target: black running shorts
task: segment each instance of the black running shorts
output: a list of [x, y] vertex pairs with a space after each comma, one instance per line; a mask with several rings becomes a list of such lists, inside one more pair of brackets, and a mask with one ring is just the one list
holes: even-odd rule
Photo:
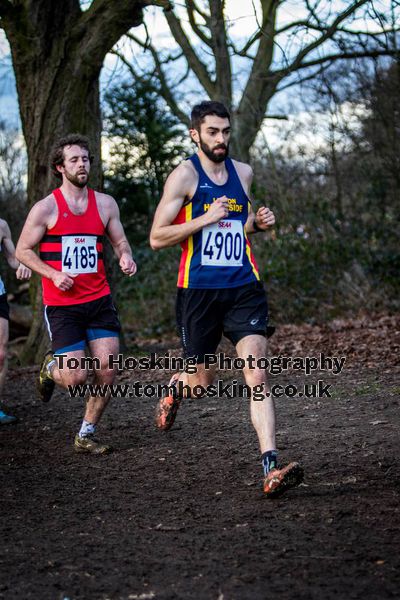
[[200, 289], [178, 288], [176, 307], [177, 322], [178, 332], [181, 338], [185, 357], [196, 357], [199, 363], [203, 363], [205, 354], [214, 354], [223, 334], [235, 345], [244, 337], [255, 334], [266, 335], [268, 319], [268, 309], [266, 293], [261, 282], [257, 282], [236, 288], [216, 289]]
[[53, 351], [60, 354], [77, 350], [83, 350], [88, 341], [106, 337], [118, 337], [121, 328], [117, 311], [109, 294], [98, 299], [89, 302], [67, 306], [45, 306], [45, 319], [48, 329]]
[[7, 300], [7, 293], [3, 293], [5, 294], [0, 295], [0, 317], [9, 320], [9, 306]]

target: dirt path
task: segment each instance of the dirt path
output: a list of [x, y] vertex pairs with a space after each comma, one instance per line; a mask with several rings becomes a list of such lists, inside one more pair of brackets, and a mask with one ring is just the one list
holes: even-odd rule
[[[113, 455], [102, 457], [76, 456], [70, 446], [82, 416], [82, 400], [70, 400], [59, 391], [49, 405], [41, 405], [34, 395], [35, 369], [11, 370], [4, 400], [20, 418], [19, 424], [0, 428], [1, 479], [0, 562], [0, 599], [71, 600], [197, 599], [230, 600], [277, 598], [309, 599], [336, 598], [386, 599], [400, 597], [399, 535], [400, 515], [399, 369], [395, 353], [399, 339], [399, 320], [389, 316], [380, 323], [364, 320], [362, 327], [342, 321], [328, 328], [288, 329], [279, 333], [271, 343], [272, 353], [330, 352], [345, 349], [350, 361], [339, 377], [317, 372], [308, 378], [333, 384], [332, 399], [282, 399], [277, 402], [280, 457], [283, 461], [300, 460], [306, 473], [304, 485], [271, 502], [263, 498], [257, 442], [248, 418], [248, 402], [240, 398], [188, 401], [180, 410], [175, 428], [165, 435], [155, 430], [152, 422], [155, 399], [114, 400], [104, 420], [101, 435], [118, 449]], [[305, 376], [293, 372], [276, 376], [274, 382], [302, 385]], [[158, 347], [142, 347], [143, 352]], [[163, 382], [161, 374], [152, 377]]]

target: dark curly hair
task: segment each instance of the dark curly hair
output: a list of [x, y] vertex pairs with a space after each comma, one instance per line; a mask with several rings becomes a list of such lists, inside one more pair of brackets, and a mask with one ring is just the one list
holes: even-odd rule
[[89, 140], [88, 138], [78, 133], [72, 133], [58, 139], [54, 144], [51, 150], [50, 158], [51, 168], [53, 173], [57, 178], [62, 179], [62, 174], [55, 168], [59, 165], [63, 165], [65, 157], [64, 156], [64, 147], [73, 145], [77, 145], [87, 150], [89, 154], [89, 159], [92, 163], [93, 157], [90, 153]]
[[221, 102], [215, 101], [204, 101], [199, 104], [194, 106], [191, 113], [191, 128], [200, 131], [200, 127], [206, 116], [210, 115], [214, 115], [222, 118], [226, 118], [230, 120], [230, 114], [227, 108]]

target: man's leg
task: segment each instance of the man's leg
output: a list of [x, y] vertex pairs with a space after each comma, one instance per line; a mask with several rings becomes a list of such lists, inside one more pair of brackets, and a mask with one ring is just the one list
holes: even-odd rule
[[[191, 390], [196, 386], [200, 386], [204, 388], [213, 383], [215, 376], [215, 368], [205, 369], [204, 364], [202, 363], [196, 365], [197, 372], [193, 374], [182, 372], [174, 374], [169, 383], [170, 388], [172, 388], [172, 393], [166, 395], [161, 398], [156, 407], [155, 420], [156, 426], [160, 429], [166, 431], [170, 429], [175, 421], [176, 415], [182, 399], [191, 397]], [[182, 387], [183, 395], [179, 394]]]
[[[243, 371], [246, 383], [252, 388], [259, 385], [258, 389], [262, 390], [264, 394], [263, 400], [254, 400], [252, 395], [250, 403], [250, 411], [252, 423], [256, 431], [258, 437], [261, 453], [263, 454], [268, 451], [276, 451], [275, 424], [275, 409], [273, 397], [267, 395], [269, 391], [265, 369], [251, 369], [247, 367]], [[240, 340], [236, 346], [236, 350], [239, 357], [245, 360], [251, 355], [256, 359], [266, 356], [267, 348], [267, 342], [265, 337], [261, 335], [248, 335]]]
[[[84, 349], [72, 351], [64, 351], [62, 349], [54, 352], [54, 363], [50, 365], [50, 369], [51, 377], [54, 383], [67, 390], [69, 386], [79, 385], [85, 383], [87, 379], [87, 369], [81, 366], [85, 357], [85, 353]], [[78, 365], [76, 369], [74, 365]]]
[[[9, 334], [9, 323], [7, 319], [0, 317], [0, 396], [1, 396], [7, 372], [8, 364], [7, 353], [7, 349]], [[0, 424], [5, 424], [14, 423], [18, 420], [16, 417], [9, 415], [0, 409]]]
[[7, 353], [7, 349], [9, 334], [9, 325], [8, 320], [0, 317], [0, 393], [2, 392], [5, 379], [7, 372], [8, 364]]
[[[95, 437], [96, 429], [99, 422], [110, 399], [110, 392], [103, 395], [94, 396], [90, 395], [86, 403], [86, 408], [81, 427], [75, 438], [75, 450], [93, 454], [104, 454], [108, 453], [112, 450], [110, 446], [101, 443]], [[99, 363], [95, 368], [95, 383], [99, 385], [109, 385], [113, 383], [115, 378], [115, 368], [109, 368], [109, 356], [117, 357], [119, 349], [119, 340], [118, 333], [110, 332], [110, 337], [102, 337], [96, 338], [95, 330], [90, 330], [92, 339], [88, 342], [91, 356]], [[104, 335], [103, 331], [100, 335]]]
[[[51, 342], [52, 350], [46, 353], [40, 368], [38, 387], [39, 396], [43, 402], [50, 402], [56, 384], [64, 388], [70, 385], [82, 384], [86, 382], [87, 370], [80, 368], [81, 361], [85, 356], [87, 319], [86, 321], [83, 305], [71, 305], [67, 306], [44, 306], [44, 320], [46, 324]], [[77, 361], [78, 367], [74, 368]]]
[[[251, 418], [259, 440], [265, 477], [264, 482], [264, 492], [270, 497], [277, 496], [289, 488], [298, 485], [303, 480], [303, 471], [299, 464], [294, 462], [290, 463], [281, 469], [278, 468], [277, 459], [276, 438], [275, 434], [276, 428], [274, 399], [270, 396], [265, 369], [246, 367], [243, 371], [246, 383], [252, 388], [256, 387], [257, 392], [262, 392], [265, 397], [261, 400], [255, 400], [252, 393], [250, 404]], [[261, 335], [247, 335], [238, 341], [236, 348], [239, 357], [245, 360], [248, 365], [248, 359], [251, 355], [255, 360], [266, 356], [267, 346], [266, 339]]]
[[[222, 335], [222, 325], [220, 315], [218, 290], [190, 289], [179, 288], [177, 294], [176, 310], [177, 322], [177, 327], [182, 341], [184, 357], [197, 357], [196, 373], [190, 374], [185, 372], [175, 374], [170, 381], [169, 385], [175, 386], [175, 391], [162, 397], [156, 407], [155, 420], [156, 426], [160, 429], [166, 431], [172, 427], [182, 398], [191, 396], [190, 389], [197, 385], [206, 387], [214, 381], [215, 369], [204, 369], [204, 356], [215, 352]], [[189, 392], [185, 391], [181, 398], [179, 392], [180, 386], [189, 386]]]
[[[184, 372], [178, 373], [174, 375], [174, 381], [176, 385], [180, 382], [182, 386], [185, 386], [185, 390], [184, 397], [191, 397], [191, 391], [195, 386], [199, 386], [206, 387], [212, 384], [215, 379], [215, 367], [211, 367], [206, 370], [203, 362], [196, 365], [196, 373], [188, 373]], [[188, 390], [188, 393], [185, 391]]]
[[[99, 369], [95, 368], [95, 375], [96, 383], [102, 385], [111, 385], [114, 381], [116, 373], [115, 368], [109, 368], [109, 356], [116, 357], [119, 351], [119, 336], [116, 334], [109, 337], [100, 338], [89, 341], [89, 347], [91, 356], [99, 360]], [[96, 396], [90, 396], [87, 402], [84, 419], [96, 424], [100, 421], [102, 415], [110, 399], [110, 394], [104, 397]]]
[[87, 378], [87, 372], [85, 368], [81, 368], [81, 361], [85, 356], [85, 348], [86, 344], [85, 340], [81, 340], [81, 342], [74, 344], [72, 351], [70, 346], [47, 352], [43, 360], [40, 368], [38, 384], [38, 392], [40, 397], [43, 402], [49, 402], [55, 389], [56, 384], [65, 389], [70, 385], [76, 385], [85, 383]]
[[[57, 384], [66, 389], [70, 386], [86, 384], [88, 372], [82, 361], [87, 357], [83, 349], [69, 351], [67, 347], [54, 351], [54, 359], [52, 354], [47, 366], [50, 379], [53, 385]], [[76, 451], [94, 454], [106, 454], [112, 449], [94, 438], [96, 427], [109, 400], [109, 394], [104, 397], [98, 396], [89, 396], [87, 403], [83, 421], [79, 431], [75, 437], [74, 447]], [[108, 354], [118, 353], [118, 337], [91, 340], [88, 342], [91, 353], [98, 363], [99, 368], [95, 370], [96, 384], [112, 383], [114, 377], [107, 376]], [[86, 346], [86, 341], [74, 344], [78, 346]]]

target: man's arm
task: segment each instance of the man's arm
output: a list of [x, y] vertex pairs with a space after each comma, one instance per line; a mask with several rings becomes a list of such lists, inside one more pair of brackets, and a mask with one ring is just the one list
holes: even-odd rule
[[31, 270], [24, 265], [19, 262], [16, 257], [16, 252], [14, 244], [12, 240], [11, 233], [10, 229], [6, 221], [2, 220], [1, 225], [1, 241], [4, 253], [8, 263], [10, 267], [16, 270], [16, 275], [17, 279], [29, 279], [31, 276]]
[[245, 232], [249, 234], [256, 233], [262, 231], [266, 231], [270, 227], [272, 227], [275, 223], [275, 217], [273, 212], [269, 208], [264, 206], [259, 209], [256, 214], [251, 210], [249, 211], [249, 215], [245, 225]]
[[133, 260], [131, 248], [125, 234], [120, 218], [120, 214], [118, 206], [114, 198], [105, 194], [98, 194], [99, 199], [103, 209], [102, 212], [106, 213], [108, 217], [106, 228], [106, 234], [112, 245], [119, 262], [120, 267], [123, 273], [132, 276], [136, 273], [137, 267], [135, 261]]
[[51, 216], [52, 210], [51, 200], [47, 198], [36, 203], [29, 213], [17, 244], [16, 252], [16, 256], [18, 260], [37, 273], [42, 276], [52, 280], [56, 287], [63, 291], [69, 290], [72, 286], [74, 282], [73, 278], [53, 268], [41, 260], [34, 250], [46, 231], [48, 222]]
[[196, 176], [188, 164], [182, 163], [167, 178], [162, 197], [156, 210], [150, 235], [150, 244], [153, 250], [156, 250], [178, 244], [208, 225], [216, 222], [228, 216], [228, 199], [224, 196], [214, 201], [206, 213], [186, 223], [172, 224], [183, 205], [185, 198], [193, 196], [196, 186]]
[[[255, 213], [251, 208], [245, 226], [245, 232], [248, 234], [264, 231], [275, 224], [275, 217], [272, 211], [267, 206], [263, 206]], [[235, 167], [243, 187], [251, 203], [251, 193], [250, 191], [253, 178], [253, 173], [252, 168], [248, 164], [235, 161]]]

